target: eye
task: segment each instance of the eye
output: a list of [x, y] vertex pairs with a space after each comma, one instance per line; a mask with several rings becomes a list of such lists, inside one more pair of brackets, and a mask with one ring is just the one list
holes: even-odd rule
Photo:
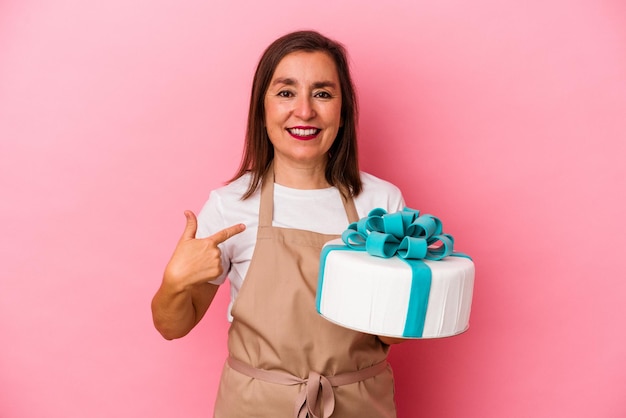
[[325, 99], [328, 99], [332, 97], [333, 96], [329, 93], [325, 91], [321, 91], [316, 93], [315, 92], [314, 97]]
[[283, 91], [279, 91], [277, 94], [278, 97], [286, 98], [293, 97], [293, 93], [291, 91], [285, 90], [281, 90]]

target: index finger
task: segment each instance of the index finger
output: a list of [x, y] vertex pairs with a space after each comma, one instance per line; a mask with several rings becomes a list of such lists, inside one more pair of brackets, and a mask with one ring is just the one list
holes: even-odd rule
[[237, 224], [232, 226], [231, 226], [220, 231], [216, 233], [209, 237], [215, 244], [219, 244], [223, 242], [245, 230], [245, 224]]

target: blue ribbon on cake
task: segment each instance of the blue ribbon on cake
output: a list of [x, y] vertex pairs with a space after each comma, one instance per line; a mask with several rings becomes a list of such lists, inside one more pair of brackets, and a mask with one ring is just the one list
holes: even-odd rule
[[[321, 265], [324, 266], [327, 255], [334, 250], [345, 250], [366, 251], [373, 256], [387, 258], [398, 256], [410, 266], [412, 271], [412, 284], [406, 321], [403, 336], [417, 338], [422, 337], [428, 303], [432, 277], [430, 269], [422, 260], [440, 260], [448, 256], [467, 256], [453, 251], [454, 240], [451, 235], [443, 233], [442, 221], [429, 214], [420, 215], [420, 211], [409, 208], [391, 214], [381, 208], [376, 208], [357, 222], [351, 223], [342, 234], [342, 239], [345, 245], [326, 245], [321, 254]], [[318, 284], [317, 310], [320, 311], [320, 298], [323, 276], [321, 269]]]

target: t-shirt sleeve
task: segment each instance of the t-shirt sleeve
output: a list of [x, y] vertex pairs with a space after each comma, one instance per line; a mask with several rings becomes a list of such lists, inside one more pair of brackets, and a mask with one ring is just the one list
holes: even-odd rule
[[[207, 201], [198, 215], [198, 227], [196, 233], [196, 238], [206, 238], [226, 228], [225, 221], [223, 216], [222, 203], [218, 193], [211, 192]], [[225, 247], [225, 242], [218, 245], [221, 251], [221, 258], [223, 273], [217, 279], [208, 282], [217, 285], [224, 283], [231, 265], [230, 260], [228, 256], [228, 252]]]
[[363, 193], [358, 196], [355, 202], [361, 216], [367, 216], [370, 210], [376, 208], [382, 208], [391, 213], [398, 212], [405, 208], [405, 202], [401, 190], [393, 184], [387, 181], [375, 177], [369, 174], [365, 173], [361, 176], [364, 183], [364, 188]]

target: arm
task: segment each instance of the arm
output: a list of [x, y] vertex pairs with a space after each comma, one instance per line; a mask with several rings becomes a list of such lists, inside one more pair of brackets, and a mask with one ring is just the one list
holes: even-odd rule
[[170, 340], [182, 337], [189, 333], [202, 318], [208, 309], [219, 287], [219, 286], [208, 283], [198, 284], [187, 290], [178, 290], [168, 284], [164, 280], [154, 297], [151, 304], [154, 325], [164, 338]]
[[196, 239], [197, 219], [192, 212], [186, 210], [187, 225], [165, 270], [161, 285], [152, 300], [151, 306], [154, 325], [159, 332], [168, 340], [182, 337], [191, 331], [202, 318], [210, 305], [219, 287], [208, 283], [222, 274], [221, 253], [217, 245], [246, 229], [243, 224], [234, 225], [206, 238]]

